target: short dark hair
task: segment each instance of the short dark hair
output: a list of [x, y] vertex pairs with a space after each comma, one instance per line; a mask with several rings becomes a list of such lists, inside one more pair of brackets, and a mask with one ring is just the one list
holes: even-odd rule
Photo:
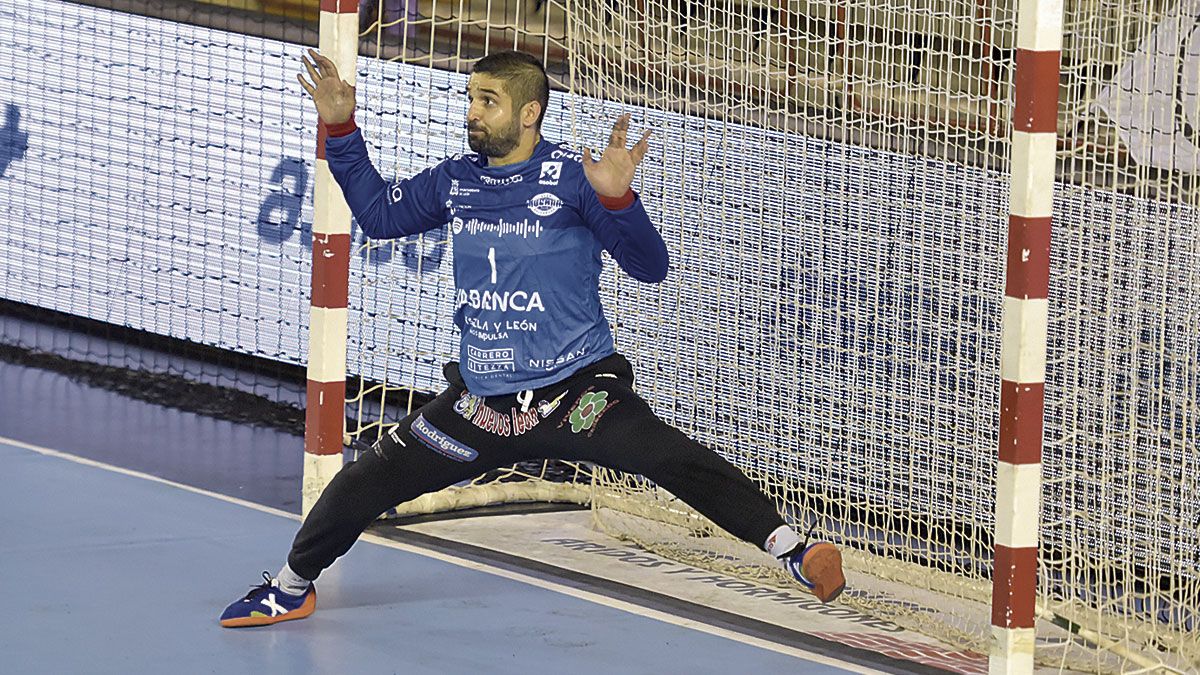
[[547, 110], [549, 99], [549, 81], [542, 63], [534, 56], [518, 51], [503, 51], [490, 54], [477, 62], [471, 72], [489, 74], [503, 81], [506, 90], [518, 110], [530, 101], [539, 101], [541, 109], [537, 122], [538, 129]]

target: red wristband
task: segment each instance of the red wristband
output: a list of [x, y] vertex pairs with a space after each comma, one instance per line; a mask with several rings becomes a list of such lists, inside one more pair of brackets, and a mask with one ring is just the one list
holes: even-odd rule
[[623, 196], [617, 197], [609, 197], [597, 194], [599, 201], [606, 209], [615, 211], [627, 208], [633, 204], [637, 196], [630, 187]]
[[339, 137], [348, 135], [354, 132], [357, 128], [353, 115], [349, 119], [341, 123], [335, 124], [326, 124], [326, 130], [329, 137]]

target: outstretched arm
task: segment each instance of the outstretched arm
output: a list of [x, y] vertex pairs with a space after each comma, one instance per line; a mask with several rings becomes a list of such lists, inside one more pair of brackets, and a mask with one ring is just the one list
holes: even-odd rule
[[630, 114], [623, 114], [615, 123], [607, 146], [599, 160], [594, 160], [589, 149], [585, 149], [582, 165], [584, 173], [591, 188], [591, 195], [584, 189], [583, 206], [585, 220], [602, 245], [628, 274], [639, 281], [657, 283], [665, 279], [668, 269], [668, 255], [665, 243], [651, 222], [638, 196], [630, 188], [637, 167], [647, 153], [650, 131], [646, 131], [632, 148], [626, 148]]
[[446, 221], [437, 191], [435, 171], [427, 171], [388, 186], [370, 161], [365, 143], [354, 123], [355, 89], [339, 77], [336, 66], [331, 60], [310, 49], [311, 60], [301, 57], [311, 83], [301, 73], [297, 76], [301, 85], [313, 100], [328, 132], [325, 149], [329, 167], [359, 225], [368, 237], [377, 239], [398, 238], [436, 228]]

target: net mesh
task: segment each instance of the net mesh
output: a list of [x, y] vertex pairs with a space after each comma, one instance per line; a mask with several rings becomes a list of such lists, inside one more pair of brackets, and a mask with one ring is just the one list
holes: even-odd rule
[[[605, 286], [622, 348], [636, 353], [657, 410], [755, 477], [800, 526], [818, 517], [821, 534], [850, 547], [856, 570], [897, 581], [882, 604], [867, 580], [849, 601], [987, 653], [999, 352], [1016, 3], [963, 2], [643, 3], [614, 6], [571, 5], [573, 92], [628, 102], [660, 135], [642, 180], [677, 258], [671, 281], [656, 293], [612, 276]], [[1061, 162], [1053, 250], [1040, 598], [1040, 663], [1091, 670], [1128, 670], [1161, 662], [1184, 671], [1200, 665], [1195, 619], [1198, 611], [1196, 457], [1200, 387], [1195, 169], [1191, 122], [1197, 116], [1196, 3], [1067, 2], [1060, 112]], [[777, 575], [748, 549], [735, 555], [711, 525], [645, 481], [601, 471], [594, 505], [605, 529], [650, 547], [741, 574]], [[579, 95], [575, 108], [583, 140], [606, 108]], [[1056, 626], [1074, 621], [1100, 650], [1070, 648]], [[920, 612], [930, 590], [969, 602], [936, 601], [937, 613]]]
[[[286, 42], [63, 2], [5, 2], [0, 3], [0, 57], [11, 65], [1, 102], [6, 111], [0, 205], [0, 243], [5, 251], [0, 273], [4, 298], [184, 340], [302, 365], [307, 351], [307, 279], [311, 268], [298, 242], [312, 217], [307, 201], [315, 139], [299, 131], [313, 127], [316, 114], [295, 104], [284, 88], [294, 64]], [[193, 13], [224, 27], [241, 22], [214, 7]]]
[[[817, 535], [848, 545], [853, 568], [900, 583], [882, 586], [853, 578], [846, 602], [986, 654], [989, 615], [927, 598], [933, 588], [982, 604], [988, 599], [1000, 325], [1007, 198], [1003, 106], [1011, 65], [976, 56], [1014, 24], [1013, 9], [960, 4], [794, 3], [783, 9], [750, 3], [645, 3], [631, 4], [614, 17], [575, 6], [572, 57], [577, 89], [607, 100], [653, 101], [640, 123], [655, 127], [658, 141], [640, 179], [676, 259], [671, 280], [651, 291], [612, 276], [605, 287], [622, 348], [637, 354], [645, 394], [665, 418], [726, 457], [757, 481], [799, 529], [818, 521]], [[674, 498], [634, 478], [601, 471], [594, 507], [603, 528], [642, 545], [731, 573], [784, 581], [778, 569], [750, 546], [737, 547]], [[599, 119], [605, 111], [580, 98], [579, 119]]]
[[[543, 57], [555, 86], [544, 135], [596, 148], [620, 111], [656, 133], [636, 184], [674, 260], [667, 283], [645, 287], [607, 269], [601, 288], [619, 348], [634, 361], [641, 391], [663, 418], [729, 458], [763, 487], [790, 521], [844, 545], [853, 576], [845, 602], [981, 652], [988, 652], [991, 547], [1016, 3], [973, 0], [629, 2], [364, 2], [359, 24], [359, 97], [371, 155], [386, 177], [407, 176], [463, 149], [464, 83], [474, 58], [513, 46]], [[293, 365], [305, 363], [314, 115], [291, 84], [302, 43], [315, 44], [314, 2], [145, 3], [0, 0], [0, 59], [10, 65], [0, 162], [0, 297]], [[1200, 226], [1197, 181], [1200, 60], [1196, 0], [1067, 0], [1065, 7], [1047, 377], [1038, 660], [1045, 666], [1125, 672], [1160, 663], [1184, 672], [1200, 668], [1199, 610]], [[444, 231], [407, 241], [365, 243], [356, 231], [351, 272], [348, 437], [368, 443], [443, 384], [439, 366], [455, 354], [450, 242]], [[424, 509], [454, 508], [502, 499], [590, 500], [600, 527], [648, 547], [733, 574], [787, 583], [761, 553], [728, 537], [645, 479], [586, 467], [540, 462], [495, 473]], [[1072, 626], [1100, 649], [1084, 649], [1055, 625]]]
[[1195, 181], [1198, 155], [1193, 126], [1200, 117], [1200, 39], [1200, 2], [1086, 2], [1067, 9], [1062, 87], [1060, 170], [1051, 287], [1051, 340], [1047, 368], [1047, 423], [1042, 518], [1041, 595], [1048, 609], [1134, 648], [1179, 656], [1175, 664], [1185, 671], [1200, 668], [1200, 565], [1200, 477], [1197, 473], [1200, 443], [1200, 241], [1200, 192]]

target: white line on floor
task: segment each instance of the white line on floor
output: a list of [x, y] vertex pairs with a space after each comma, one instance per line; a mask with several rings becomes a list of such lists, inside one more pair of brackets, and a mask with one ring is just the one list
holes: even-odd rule
[[[457, 557], [365, 533], [360, 539], [367, 542], [419, 555], [461, 567], [486, 573], [662, 622], [691, 629], [804, 660], [867, 675], [884, 675], [881, 671], [811, 653], [794, 647], [744, 634], [650, 608], [483, 563]], [[119, 474], [151, 481], [269, 514], [300, 522], [300, 515], [180, 483], [142, 472], [132, 470], [0, 436], [0, 442], [44, 455]]]

